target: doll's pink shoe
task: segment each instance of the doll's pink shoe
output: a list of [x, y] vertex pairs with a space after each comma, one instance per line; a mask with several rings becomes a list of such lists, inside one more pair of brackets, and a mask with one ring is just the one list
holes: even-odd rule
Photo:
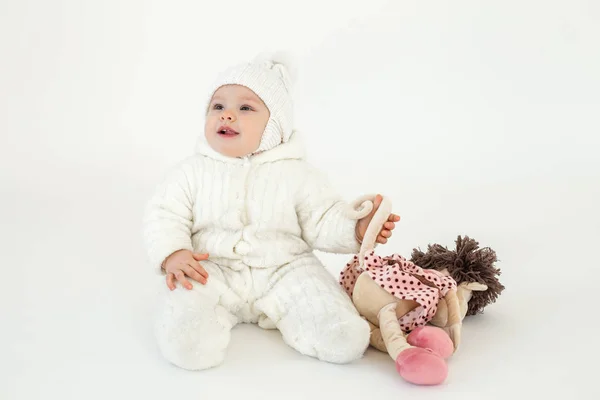
[[437, 385], [444, 382], [448, 374], [448, 368], [444, 359], [430, 350], [417, 347], [412, 347], [401, 352], [396, 359], [396, 369], [402, 378], [411, 383], [419, 385]]
[[438, 327], [427, 325], [421, 326], [415, 329], [408, 335], [407, 340], [408, 343], [413, 346], [426, 349], [430, 349], [444, 359], [450, 358], [454, 351], [454, 345], [448, 334], [442, 329]]

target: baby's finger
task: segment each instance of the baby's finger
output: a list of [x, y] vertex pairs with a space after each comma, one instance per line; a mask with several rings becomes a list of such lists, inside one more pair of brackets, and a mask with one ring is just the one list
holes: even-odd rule
[[186, 274], [186, 275], [200, 283], [205, 284], [206, 282], [206, 278], [199, 273], [199, 272], [194, 269], [192, 265], [187, 265], [184, 270]]
[[168, 273], [166, 279], [167, 285], [170, 290], [174, 290], [175, 289], [174, 276], [172, 273]]
[[381, 244], [383, 244], [387, 243], [387, 239], [385, 237], [379, 236], [378, 237], [376, 241]]
[[191, 283], [186, 279], [184, 274], [181, 270], [177, 270], [179, 271], [175, 272], [175, 275], [177, 279], [186, 289], [191, 290], [193, 287]]
[[382, 237], [387, 238], [391, 237], [392, 234], [391, 231], [387, 230], [382, 230], [380, 233], [380, 234]]
[[200, 263], [196, 262], [192, 262], [187, 265], [189, 265], [202, 276], [205, 278], [208, 278], [208, 274], [206, 270], [202, 267]]
[[394, 222], [398, 222], [400, 220], [400, 216], [399, 216], [395, 214], [390, 214], [389, 218], [388, 219], [389, 221]]
[[195, 260], [199, 261], [203, 260], [207, 260], [209, 258], [209, 254], [207, 253], [193, 253], [193, 256]]
[[384, 225], [385, 228], [389, 230], [393, 230], [395, 227], [395, 223], [393, 222], [386, 222]]

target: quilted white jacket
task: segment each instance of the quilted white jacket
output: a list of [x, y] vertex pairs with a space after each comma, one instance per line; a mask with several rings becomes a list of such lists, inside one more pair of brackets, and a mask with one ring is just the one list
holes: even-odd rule
[[200, 140], [193, 155], [174, 168], [156, 190], [147, 207], [144, 223], [144, 235], [150, 262], [160, 272], [160, 266], [167, 256], [181, 248], [201, 252], [208, 252], [214, 262], [229, 265], [241, 264], [257, 268], [269, 268], [281, 266], [316, 249], [326, 252], [350, 254], [359, 252], [360, 246], [355, 237], [356, 221], [365, 214], [364, 209], [358, 212], [355, 208], [359, 201], [350, 203], [343, 201], [328, 182], [326, 177], [304, 160], [304, 149], [298, 134], [294, 133], [289, 141], [263, 153], [243, 159], [225, 157], [211, 149], [204, 140]]

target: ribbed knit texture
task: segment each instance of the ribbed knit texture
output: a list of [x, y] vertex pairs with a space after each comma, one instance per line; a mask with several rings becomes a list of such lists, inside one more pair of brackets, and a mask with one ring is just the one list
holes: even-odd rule
[[168, 290], [163, 284], [165, 296], [156, 319], [156, 336], [161, 353], [172, 363], [186, 369], [196, 370], [210, 368], [221, 364], [225, 358], [231, 337], [231, 329], [239, 323], [256, 323], [264, 329], [280, 329], [284, 342], [302, 354], [335, 363], [346, 363], [361, 358], [369, 343], [370, 331], [368, 323], [360, 316], [349, 298], [342, 290], [334, 278], [314, 255], [307, 255], [279, 268], [268, 269], [244, 267], [236, 271], [218, 266], [209, 260], [202, 262], [209, 275], [209, 282], [205, 285], [192, 281], [193, 289]]
[[148, 205], [145, 218], [145, 240], [151, 264], [158, 270], [166, 257], [180, 248], [209, 253], [212, 260], [223, 265], [232, 265], [239, 261], [248, 266], [259, 268], [270, 268], [283, 265], [315, 249], [333, 253], [354, 254], [361, 249], [355, 237], [355, 228], [358, 215], [349, 203], [343, 200], [329, 183], [325, 175], [317, 171], [304, 160], [301, 145], [294, 134], [290, 141], [266, 152], [247, 159], [227, 158], [213, 151], [204, 141], [200, 141], [197, 154], [177, 166], [159, 186]]

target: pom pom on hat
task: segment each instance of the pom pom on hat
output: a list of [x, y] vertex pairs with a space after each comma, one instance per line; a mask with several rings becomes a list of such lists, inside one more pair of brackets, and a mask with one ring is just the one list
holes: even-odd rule
[[262, 53], [257, 56], [254, 61], [259, 63], [261, 62], [268, 68], [278, 71], [287, 89], [291, 93], [296, 80], [296, 74], [297, 72], [294, 67], [293, 59], [290, 53], [283, 51], [275, 51], [277, 52]]
[[293, 131], [293, 103], [291, 94], [297, 73], [293, 67], [291, 55], [286, 52], [278, 51], [269, 53], [261, 53], [249, 62], [238, 64], [228, 68], [219, 75], [213, 84], [209, 99], [219, 87], [229, 84], [238, 84], [249, 88], [261, 98], [270, 111], [270, 117], [265, 128], [260, 144], [255, 153], [268, 150], [288, 141]]

